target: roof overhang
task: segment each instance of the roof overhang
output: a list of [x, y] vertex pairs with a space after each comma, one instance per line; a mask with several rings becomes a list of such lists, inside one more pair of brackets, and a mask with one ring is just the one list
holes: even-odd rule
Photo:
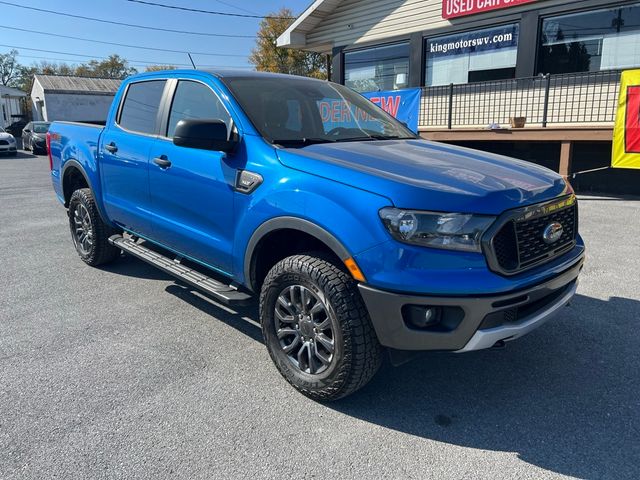
[[28, 95], [26, 93], [18, 89], [10, 87], [8, 87], [0, 85], [0, 97], [10, 97], [14, 98], [25, 97]]
[[309, 45], [307, 42], [307, 33], [312, 30], [333, 11], [340, 4], [340, 0], [315, 0], [294, 22], [289, 28], [278, 37], [277, 42], [277, 47], [295, 48], [309, 50], [326, 53], [331, 49], [331, 45]]

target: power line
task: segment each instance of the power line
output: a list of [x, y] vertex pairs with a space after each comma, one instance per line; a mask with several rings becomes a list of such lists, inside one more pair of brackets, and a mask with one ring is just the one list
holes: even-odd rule
[[[98, 56], [89, 55], [67, 52], [33, 48], [28, 47], [4, 44], [0, 44], [1, 47], [23, 50], [57, 54], [103, 60], [107, 59], [106, 58]], [[132, 60], [125, 59], [130, 63], [156, 65], [170, 63], [177, 66], [189, 66], [186, 64], [179, 64], [163, 61], [154, 62], [150, 61]], [[242, 68], [254, 68], [249, 66], [231, 66], [209, 65], [200, 65], [204, 67], [219, 67]], [[66, 61], [74, 61], [70, 59], [65, 60]], [[24, 56], [19, 54], [18, 54], [18, 56]]]
[[201, 32], [197, 32], [178, 30], [156, 27], [126, 23], [84, 16], [61, 12], [54, 11], [33, 7], [26, 6], [4, 1], [0, 1], [0, 4], [2, 4], [19, 8], [41, 12], [60, 16], [80, 19], [104, 23], [135, 28], [158, 31], [194, 35], [216, 37], [239, 38], [255, 38], [255, 35], [243, 35], [225, 34]]
[[[191, 67], [191, 64], [170, 62], [162, 61], [156, 62], [137, 60], [131, 60], [125, 59], [129, 65], [143, 67], [159, 65], [163, 65], [179, 67]], [[17, 56], [21, 58], [27, 58], [41, 60], [46, 60], [64, 62], [72, 62], [85, 61], [81, 59], [77, 60], [65, 58], [46, 57], [18, 54]], [[244, 69], [254, 68], [246, 65], [245, 66], [229, 65], [214, 65], [210, 64], [208, 65], [201, 65], [201, 67], [233, 68]], [[87, 54], [86, 59], [108, 60], [105, 57], [89, 56]]]
[[215, 15], [239, 17], [245, 18], [268, 19], [280, 19], [293, 20], [293, 17], [267, 16], [244, 14], [238, 14], [234, 13], [204, 10], [170, 5], [159, 3], [143, 0], [126, 0], [133, 3], [134, 3], [165, 8], [185, 11], [210, 14]]
[[254, 14], [257, 15], [256, 11], [249, 10], [238, 6], [231, 3], [226, 2], [222, 0], [213, 0], [218, 3], [234, 8], [238, 10], [243, 11], [250, 14]]
[[[23, 32], [39, 34], [70, 39], [90, 42], [110, 45], [130, 48], [134, 48], [146, 50], [155, 51], [186, 54], [188, 50], [179, 50], [165, 49], [153, 47], [149, 47], [112, 42], [90, 39], [85, 38], [39, 31], [1, 25], [0, 28]], [[188, 52], [193, 54], [211, 56], [236, 57], [246, 57], [246, 55], [234, 54], [213, 53], [201, 52]]]

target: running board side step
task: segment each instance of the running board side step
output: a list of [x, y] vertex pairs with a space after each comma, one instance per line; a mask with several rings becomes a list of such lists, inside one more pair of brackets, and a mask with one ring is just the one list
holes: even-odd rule
[[244, 305], [250, 302], [252, 298], [250, 294], [239, 291], [233, 287], [213, 279], [195, 270], [191, 269], [172, 259], [158, 253], [148, 248], [120, 235], [114, 235], [109, 238], [109, 243], [129, 254], [158, 268], [166, 273], [175, 277], [179, 280], [210, 296], [215, 300], [228, 305]]

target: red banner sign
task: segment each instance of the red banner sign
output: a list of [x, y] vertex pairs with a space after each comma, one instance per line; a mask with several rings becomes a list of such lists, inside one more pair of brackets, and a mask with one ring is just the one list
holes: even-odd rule
[[447, 19], [485, 12], [493, 10], [502, 9], [517, 6], [522, 4], [531, 3], [538, 0], [443, 0], [442, 13], [442, 18]]

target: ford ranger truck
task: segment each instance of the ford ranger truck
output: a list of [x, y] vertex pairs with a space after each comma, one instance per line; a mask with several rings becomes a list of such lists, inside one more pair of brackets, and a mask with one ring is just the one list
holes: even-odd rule
[[358, 390], [374, 376], [386, 351], [395, 365], [413, 351], [468, 352], [500, 346], [537, 328], [563, 309], [574, 295], [586, 251], [578, 230], [578, 207], [573, 190], [561, 176], [545, 168], [511, 158], [423, 140], [378, 107], [345, 86], [313, 79], [259, 72], [176, 70], [141, 74], [125, 79], [116, 95], [104, 126], [54, 121], [48, 135], [51, 174], [56, 195], [67, 210], [73, 244], [82, 261], [94, 267], [116, 260], [123, 252], [151, 264], [223, 304], [238, 305], [259, 299], [259, 319], [267, 349], [280, 374], [301, 393], [318, 400], [336, 400]]

